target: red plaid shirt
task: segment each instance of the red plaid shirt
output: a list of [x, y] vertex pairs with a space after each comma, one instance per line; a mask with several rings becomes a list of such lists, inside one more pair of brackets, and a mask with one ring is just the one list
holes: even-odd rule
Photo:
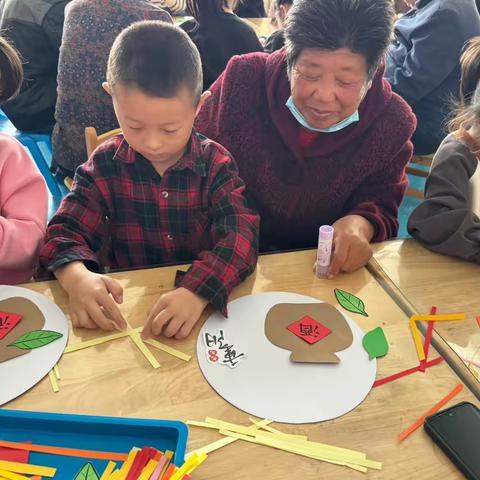
[[109, 263], [112, 268], [135, 268], [175, 262], [193, 262], [190, 268], [176, 283], [200, 295], [226, 314], [225, 307], [230, 290], [253, 271], [257, 261], [259, 216], [248, 208], [244, 195], [245, 185], [239, 177], [237, 168], [230, 154], [220, 145], [194, 131], [185, 153], [177, 163], [160, 176], [149, 161], [132, 149], [122, 135], [117, 136], [100, 146], [86, 163], [77, 169], [73, 189], [65, 198], [49, 225], [45, 244], [40, 255], [40, 263], [52, 272], [67, 263], [81, 260], [92, 270], [99, 270], [100, 264], [97, 254], [104, 243], [109, 242]]

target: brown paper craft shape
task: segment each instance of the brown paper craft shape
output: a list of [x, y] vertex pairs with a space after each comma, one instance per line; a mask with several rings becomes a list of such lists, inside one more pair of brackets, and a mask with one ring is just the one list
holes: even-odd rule
[[[341, 359], [334, 353], [349, 348], [353, 341], [353, 335], [349, 325], [342, 314], [333, 306], [327, 303], [281, 303], [274, 306], [268, 311], [265, 322], [265, 335], [274, 345], [291, 351], [290, 360], [294, 362], [309, 363], [339, 363]], [[288, 326], [305, 316], [309, 316], [332, 331], [329, 335], [313, 344], [309, 344], [288, 330]]]
[[31, 350], [25, 350], [12, 346], [7, 346], [27, 333], [33, 331], [42, 329], [45, 324], [45, 319], [43, 314], [39, 308], [31, 301], [22, 297], [13, 297], [0, 301], [0, 311], [7, 312], [14, 312], [22, 317], [22, 321], [11, 330], [4, 338], [0, 340], [0, 362], [4, 362], [28, 353]]

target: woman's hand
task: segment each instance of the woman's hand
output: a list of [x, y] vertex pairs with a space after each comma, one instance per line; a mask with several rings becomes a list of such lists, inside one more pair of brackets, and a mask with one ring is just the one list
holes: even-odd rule
[[333, 250], [331, 263], [326, 278], [333, 279], [341, 272], [352, 272], [366, 265], [372, 256], [373, 253], [370, 244], [370, 242], [374, 234], [374, 228], [370, 222], [365, 218], [359, 215], [348, 215], [336, 221], [333, 225], [334, 229]]

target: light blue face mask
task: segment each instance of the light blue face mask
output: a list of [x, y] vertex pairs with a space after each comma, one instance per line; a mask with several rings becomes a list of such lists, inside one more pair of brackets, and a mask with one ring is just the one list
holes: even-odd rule
[[327, 128], [322, 129], [318, 129], [311, 126], [309, 124], [303, 115], [294, 104], [292, 96], [290, 96], [287, 101], [286, 104], [287, 107], [298, 122], [306, 129], [310, 131], [315, 132], [329, 133], [336, 132], [343, 129], [352, 124], [359, 121], [359, 117], [358, 110], [354, 112], [348, 117], [341, 121]]

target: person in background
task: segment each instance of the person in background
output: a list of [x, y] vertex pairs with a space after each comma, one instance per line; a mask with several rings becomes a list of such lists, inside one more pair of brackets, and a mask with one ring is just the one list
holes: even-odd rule
[[194, 15], [194, 20], [183, 23], [181, 27], [187, 32], [196, 45], [201, 55], [204, 80], [204, 89], [208, 89], [223, 71], [231, 58], [235, 55], [241, 55], [246, 53], [264, 51], [254, 29], [232, 12], [232, 0], [187, 0], [188, 10]]
[[[41, 175], [24, 147], [13, 137], [0, 133], [0, 284], [15, 284], [28, 281], [32, 276], [43, 240], [46, 228], [48, 203], [46, 185]], [[0, 37], [0, 104], [15, 97], [22, 84], [22, 63], [17, 52], [4, 38]]]
[[212, 94], [206, 101], [196, 120], [196, 129], [225, 146], [233, 154], [247, 188], [247, 195], [261, 215], [260, 243], [262, 251], [311, 247], [317, 245], [319, 226], [327, 224], [335, 227], [334, 252], [328, 276], [333, 279], [340, 271], [354, 271], [367, 263], [373, 253], [369, 242], [386, 240], [396, 235], [398, 228], [397, 212], [407, 185], [405, 166], [411, 160], [413, 148], [410, 139], [415, 127], [415, 118], [406, 102], [391, 91], [391, 87], [383, 77], [383, 59], [392, 34], [394, 17], [393, 1], [387, 0], [294, 0], [285, 30], [286, 47], [271, 54], [261, 53], [232, 58], [222, 75], [210, 89]]
[[53, 272], [69, 296], [72, 321], [75, 326], [108, 329], [127, 326], [116, 304], [122, 302], [122, 288], [113, 278], [97, 273], [102, 268], [97, 252], [111, 239], [110, 267], [123, 269], [152, 266], [167, 263], [192, 263], [188, 271], [177, 273], [176, 288], [160, 297], [150, 311], [142, 334], [144, 338], [162, 334], [169, 337], [183, 338], [187, 336], [209, 302], [225, 315], [229, 292], [255, 269], [258, 250], [258, 215], [248, 207], [243, 194], [245, 187], [232, 157], [222, 146], [199, 134], [192, 128], [195, 117], [210, 93], [202, 93], [202, 73], [200, 56], [195, 46], [183, 30], [159, 21], [137, 22], [122, 32], [113, 44], [108, 63], [106, 90], [111, 96], [122, 132], [97, 148], [88, 161], [77, 169], [72, 191], [64, 200], [48, 227], [46, 243], [41, 253], [41, 263]]
[[1, 14], [0, 25], [3, 34], [15, 47], [22, 57], [24, 68], [24, 78], [19, 95], [1, 107], [17, 129], [27, 132], [51, 132], [54, 124], [54, 114], [57, 97], [57, 70], [64, 18], [64, 9], [70, 0], [5, 0]]
[[401, 15], [407, 12], [413, 8], [414, 8], [415, 4], [415, 0], [395, 0], [394, 3], [395, 12], [400, 15]]
[[441, 253], [480, 263], [480, 87], [480, 37], [471, 40], [461, 58], [462, 77], [461, 82], [461, 101], [456, 114], [450, 123], [450, 134], [445, 138], [435, 155], [430, 173], [426, 181], [424, 201], [412, 212], [408, 222], [408, 232], [426, 248]]
[[275, 22], [278, 28], [266, 41], [264, 48], [264, 52], [271, 53], [282, 48], [285, 44], [284, 31], [285, 23], [290, 9], [292, 5], [294, 0], [273, 0], [272, 4], [273, 4], [275, 18]]
[[58, 98], [55, 113], [56, 124], [52, 135], [53, 161], [63, 174], [73, 176], [75, 169], [87, 160], [84, 129], [89, 126], [95, 127], [99, 134], [119, 127], [109, 96], [102, 88], [110, 49], [117, 35], [126, 27], [137, 21], [146, 19], [161, 20], [172, 23], [170, 15], [160, 8], [155, 6], [148, 0], [73, 0], [66, 9], [64, 33], [60, 53], [58, 72]]
[[152, 3], [168, 11], [172, 15], [176, 16], [180, 16], [185, 15], [186, 11], [186, 0], [152, 0]]
[[393, 90], [405, 99], [411, 106], [417, 118], [417, 129], [412, 139], [416, 155], [426, 155], [434, 153], [446, 134], [445, 125], [452, 98], [459, 99], [460, 70], [459, 61], [462, 49], [466, 41], [480, 33], [480, 18], [474, 0], [418, 0], [414, 8], [400, 18], [395, 24], [395, 39], [389, 47], [385, 77], [390, 83]]
[[263, 18], [267, 16], [265, 8], [264, 0], [238, 0], [235, 12], [238, 16], [245, 18]]

